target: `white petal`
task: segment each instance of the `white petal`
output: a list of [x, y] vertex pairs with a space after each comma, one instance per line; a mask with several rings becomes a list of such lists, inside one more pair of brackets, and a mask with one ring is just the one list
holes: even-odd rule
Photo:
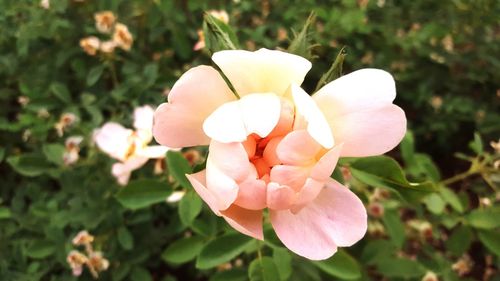
[[254, 52], [239, 50], [228, 50], [217, 52], [212, 56], [212, 60], [216, 63], [231, 82], [240, 96], [242, 96], [253, 93], [271, 92], [279, 95], [283, 95], [291, 83], [301, 84], [311, 67], [311, 63], [307, 60], [299, 56], [276, 50], [260, 49]]
[[310, 135], [320, 144], [325, 148], [329, 149], [333, 147], [334, 141], [332, 133], [330, 127], [323, 114], [314, 101], [302, 88], [295, 84], [291, 84], [291, 92], [294, 103], [296, 107], [297, 112], [307, 121], [307, 130]]

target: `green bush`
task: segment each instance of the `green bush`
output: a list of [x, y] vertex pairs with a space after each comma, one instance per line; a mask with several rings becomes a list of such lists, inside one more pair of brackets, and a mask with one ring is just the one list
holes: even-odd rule
[[[71, 240], [80, 230], [87, 230], [96, 237], [93, 245], [110, 262], [109, 269], [99, 275], [102, 280], [324, 280], [420, 280], [432, 271], [442, 280], [498, 280], [500, 250], [498, 192], [498, 151], [486, 144], [498, 138], [500, 131], [499, 91], [500, 72], [499, 1], [389, 1], [176, 1], [172, 0], [138, 1], [108, 0], [103, 1], [51, 0], [49, 9], [42, 8], [38, 1], [2, 0], [0, 4], [0, 163], [0, 280], [76, 280], [66, 260], [71, 250], [84, 248], [72, 245]], [[265, 242], [258, 242], [232, 231], [223, 220], [215, 216], [190, 188], [183, 175], [199, 168], [189, 163], [177, 152], [169, 152], [165, 173], [154, 175], [154, 161], [132, 174], [131, 183], [124, 188], [118, 185], [110, 172], [113, 160], [99, 151], [92, 142], [93, 131], [107, 121], [115, 121], [131, 128], [133, 108], [144, 104], [159, 105], [179, 76], [192, 66], [210, 63], [209, 50], [193, 51], [203, 21], [203, 12], [212, 9], [226, 9], [242, 49], [288, 48], [294, 32], [299, 33], [311, 10], [318, 16], [308, 35], [311, 42], [318, 44], [311, 49], [312, 69], [303, 86], [311, 93], [322, 74], [326, 72], [342, 47], [347, 47], [343, 73], [366, 67], [386, 69], [396, 77], [398, 93], [397, 103], [405, 110], [411, 131], [397, 150], [391, 153], [402, 164], [404, 171], [391, 158], [344, 159], [340, 165], [351, 170], [353, 179], [348, 181], [370, 210], [369, 232], [361, 242], [322, 262], [311, 262], [286, 250], [269, 227]], [[94, 13], [107, 10], [113, 11], [119, 21], [127, 26], [134, 38], [130, 51], [117, 48], [111, 53], [86, 54], [79, 45], [81, 39], [92, 35], [106, 41], [111, 35], [99, 33], [95, 27]], [[64, 163], [65, 141], [69, 136], [83, 136], [78, 161], [71, 166]], [[428, 183], [437, 191], [414, 196], [404, 188], [412, 186], [405, 178], [413, 182]], [[166, 203], [163, 199], [175, 190], [188, 190], [179, 203]], [[55, 128], [68, 113], [77, 119], [60, 132]], [[399, 182], [388, 181], [395, 173], [404, 177]], [[85, 267], [81, 280], [93, 280]], [[366, 169], [380, 165], [390, 166], [390, 170]], [[206, 148], [197, 148], [204, 156]]]

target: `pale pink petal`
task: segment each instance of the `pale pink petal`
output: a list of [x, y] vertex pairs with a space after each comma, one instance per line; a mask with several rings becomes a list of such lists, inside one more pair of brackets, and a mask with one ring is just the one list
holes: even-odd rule
[[355, 157], [370, 156], [382, 154], [392, 149], [400, 142], [406, 131], [406, 118], [403, 111], [392, 103], [396, 95], [395, 83], [393, 77], [385, 71], [376, 69], [362, 69], [342, 77], [326, 85], [315, 94], [313, 98], [326, 117], [334, 136], [336, 142], [344, 142], [344, 147], [340, 156], [346, 157], [350, 156]]
[[147, 105], [146, 105], [134, 109], [134, 122], [133, 126], [138, 130], [142, 130], [151, 131], [153, 126], [153, 122], [154, 110], [151, 106]]
[[238, 194], [238, 190], [239, 188], [237, 182], [232, 178], [227, 175], [221, 170], [219, 169], [217, 165], [212, 162], [209, 155], [209, 158], [207, 159], [206, 170], [206, 187], [217, 200], [219, 210], [224, 210], [228, 208], [235, 200]]
[[143, 166], [148, 160], [148, 158], [144, 157], [133, 157], [128, 159], [124, 162], [118, 162], [112, 165], [112, 175], [116, 177], [117, 180], [120, 185], [126, 185], [128, 182], [132, 171], [133, 171]]
[[246, 209], [255, 210], [260, 210], [266, 207], [266, 190], [267, 190], [265, 181], [257, 179], [257, 173], [256, 168], [252, 166], [250, 175], [247, 179], [239, 183], [239, 190], [237, 198], [234, 203], [235, 204]]
[[204, 121], [216, 108], [225, 103], [236, 99], [223, 79], [215, 69], [209, 66], [199, 66], [191, 69], [182, 75], [180, 79], [176, 82], [169, 94], [168, 99], [169, 103], [162, 104], [156, 111], [154, 116], [153, 133], [157, 142], [168, 147], [177, 148], [200, 145], [208, 145], [209, 139], [205, 134], [202, 127]]
[[254, 156], [256, 151], [256, 141], [254, 137], [253, 136], [249, 136], [246, 141], [242, 143], [248, 156], [248, 158], [250, 158]]
[[228, 78], [240, 96], [244, 96], [248, 94], [255, 93], [270, 92], [279, 95], [283, 95], [292, 82], [299, 85], [303, 82], [304, 78], [311, 67], [311, 63], [307, 60], [299, 56], [275, 50], [260, 49], [254, 52], [239, 50], [228, 50], [217, 52], [212, 56], [212, 60], [219, 66], [222, 71]]
[[282, 137], [274, 137], [269, 141], [265, 147], [263, 154], [263, 159], [271, 166], [273, 166], [281, 164], [282, 162], [279, 158], [276, 151], [277, 147], [280, 143], [282, 139]]
[[211, 191], [206, 188], [206, 169], [197, 173], [189, 175], [187, 173], [186, 176], [197, 193], [216, 215], [220, 216], [220, 210], [223, 208], [219, 202], [219, 201]]
[[280, 118], [281, 103], [279, 97], [271, 93], [259, 93], [245, 96], [236, 101], [224, 104], [215, 110], [204, 122], [203, 128], [207, 136], [222, 143], [237, 142], [244, 142], [250, 134], [255, 133], [261, 137], [265, 137], [274, 129]]
[[318, 181], [311, 178], [307, 178], [304, 185], [301, 187], [300, 191], [297, 195], [297, 199], [294, 203], [294, 205], [291, 209], [292, 213], [297, 213], [304, 207], [312, 201], [318, 196], [325, 185], [325, 181]]
[[278, 183], [281, 185], [285, 185], [290, 187], [298, 192], [302, 187], [305, 183], [308, 177], [310, 172], [310, 168], [306, 167], [286, 165], [277, 165], [272, 168], [270, 174], [270, 181]]
[[168, 152], [170, 148], [158, 145], [154, 145], [152, 146], [148, 146], [137, 151], [136, 155], [146, 157], [152, 159], [164, 158], [166, 156], [167, 150]]
[[314, 94], [313, 98], [330, 121], [329, 114], [335, 116], [355, 111], [383, 106], [392, 103], [395, 98], [396, 94], [395, 82], [391, 74], [385, 71], [378, 69], [361, 69], [341, 77], [327, 84]]
[[278, 123], [273, 130], [268, 136], [268, 138], [271, 138], [284, 135], [291, 131], [294, 124], [295, 114], [295, 108], [292, 102], [285, 98], [281, 98], [281, 108], [280, 117]]
[[323, 155], [315, 165], [311, 171], [310, 177], [316, 180], [321, 181], [327, 181], [330, 177], [334, 170], [339, 158], [343, 145], [341, 144], [336, 146]]
[[359, 157], [379, 155], [389, 151], [399, 144], [406, 132], [406, 119], [404, 111], [396, 105], [390, 104], [382, 107], [354, 112], [337, 117], [329, 122], [335, 138], [339, 143], [343, 143], [343, 146], [340, 157]]
[[291, 132], [284, 137], [281, 142], [277, 145], [276, 150], [277, 155], [280, 160], [285, 164], [290, 165], [304, 166], [309, 164], [313, 161], [316, 154], [320, 151], [321, 147], [311, 136], [307, 131], [303, 130], [297, 130]]
[[267, 205], [269, 209], [274, 210], [282, 210], [289, 209], [293, 204], [295, 200], [296, 195], [294, 190], [290, 187], [273, 182], [270, 182], [267, 186]]
[[297, 113], [307, 121], [307, 130], [310, 135], [320, 144], [325, 148], [330, 149], [334, 144], [334, 139], [331, 133], [330, 127], [322, 112], [311, 97], [299, 86], [295, 84], [291, 84], [291, 93], [296, 109]]
[[234, 228], [238, 231], [244, 234], [263, 241], [263, 232], [262, 215], [262, 211], [250, 210], [245, 209], [235, 205], [232, 205], [230, 208], [222, 212], [221, 213], [224, 219]]
[[94, 132], [93, 138], [99, 149], [106, 153], [110, 156], [120, 161], [124, 161], [130, 147], [130, 139], [129, 139], [133, 132], [132, 130], [128, 129], [117, 123], [112, 122], [108, 122], [99, 129]]
[[231, 143], [223, 143], [213, 140], [212, 140], [209, 147], [209, 153], [208, 158], [210, 162], [217, 166], [219, 170], [237, 182], [241, 181], [247, 178], [250, 172], [251, 166], [244, 146], [240, 143], [235, 142]]
[[360, 199], [347, 188], [333, 180], [331, 180], [316, 198], [314, 201], [307, 205], [297, 213], [293, 214], [290, 210], [283, 210], [281, 211], [271, 210], [270, 215], [271, 221], [278, 237], [285, 245], [288, 248], [297, 254], [313, 260], [320, 260], [330, 258], [336, 251], [338, 246], [350, 246], [360, 240], [365, 234], [367, 227], [367, 216], [366, 211]]

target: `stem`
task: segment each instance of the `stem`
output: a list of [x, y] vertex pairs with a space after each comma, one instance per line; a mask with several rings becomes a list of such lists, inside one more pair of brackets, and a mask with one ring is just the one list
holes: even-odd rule
[[261, 251], [262, 245], [261, 241], [257, 240], [257, 244], [258, 246], [257, 251], [257, 255], [260, 262], [262, 259], [262, 253]]
[[461, 173], [444, 180], [440, 182], [441, 184], [446, 186], [465, 179], [466, 178], [477, 173], [478, 173], [478, 171], [472, 170], [468, 170], [468, 171]]
[[114, 88], [117, 88], [115, 87], [119, 86], [119, 82], [117, 76], [116, 69], [113, 61], [110, 61], [108, 65], [109, 65], [110, 73], [111, 71], [112, 80]]

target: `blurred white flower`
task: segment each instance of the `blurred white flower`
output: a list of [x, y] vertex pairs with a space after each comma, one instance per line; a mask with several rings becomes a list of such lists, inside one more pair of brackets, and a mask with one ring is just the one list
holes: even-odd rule
[[97, 51], [98, 50], [100, 45], [100, 41], [97, 37], [93, 36], [89, 36], [80, 40], [80, 45], [83, 50], [89, 55], [93, 56], [96, 55]]
[[54, 126], [57, 132], [58, 136], [62, 137], [64, 133], [65, 129], [66, 129], [71, 126], [77, 121], [77, 117], [75, 114], [71, 113], [63, 113], [60, 118], [59, 120]]
[[141, 167], [150, 159], [155, 159], [164, 158], [169, 148], [158, 145], [147, 146], [153, 140], [152, 131], [154, 109], [148, 105], [139, 107], [134, 110], [134, 121], [133, 126], [135, 130], [125, 128], [120, 124], [113, 122], [109, 122], [105, 124], [100, 128], [96, 130], [93, 136], [94, 141], [100, 149], [111, 157], [119, 161], [112, 166], [112, 173], [116, 178], [120, 185], [127, 185], [132, 171]]
[[65, 142], [65, 151], [63, 155], [63, 161], [65, 165], [70, 165], [76, 162], [79, 158], [80, 144], [83, 140], [83, 136], [73, 136], [68, 138], [67, 138]]
[[101, 12], [95, 13], [94, 16], [96, 28], [99, 32], [104, 33], [110, 33], [112, 30], [116, 20], [116, 18], [112, 11], [103, 11]]
[[114, 28], [113, 39], [117, 46], [121, 48], [126, 51], [129, 51], [131, 47], [133, 42], [133, 38], [131, 33], [129, 31], [127, 26], [121, 23], [117, 23]]
[[49, 9], [50, 7], [50, 0], [41, 0], [40, 5], [41, 7], [45, 9]]
[[100, 44], [99, 50], [104, 53], [113, 53], [117, 45], [115, 41], [105, 41]]

